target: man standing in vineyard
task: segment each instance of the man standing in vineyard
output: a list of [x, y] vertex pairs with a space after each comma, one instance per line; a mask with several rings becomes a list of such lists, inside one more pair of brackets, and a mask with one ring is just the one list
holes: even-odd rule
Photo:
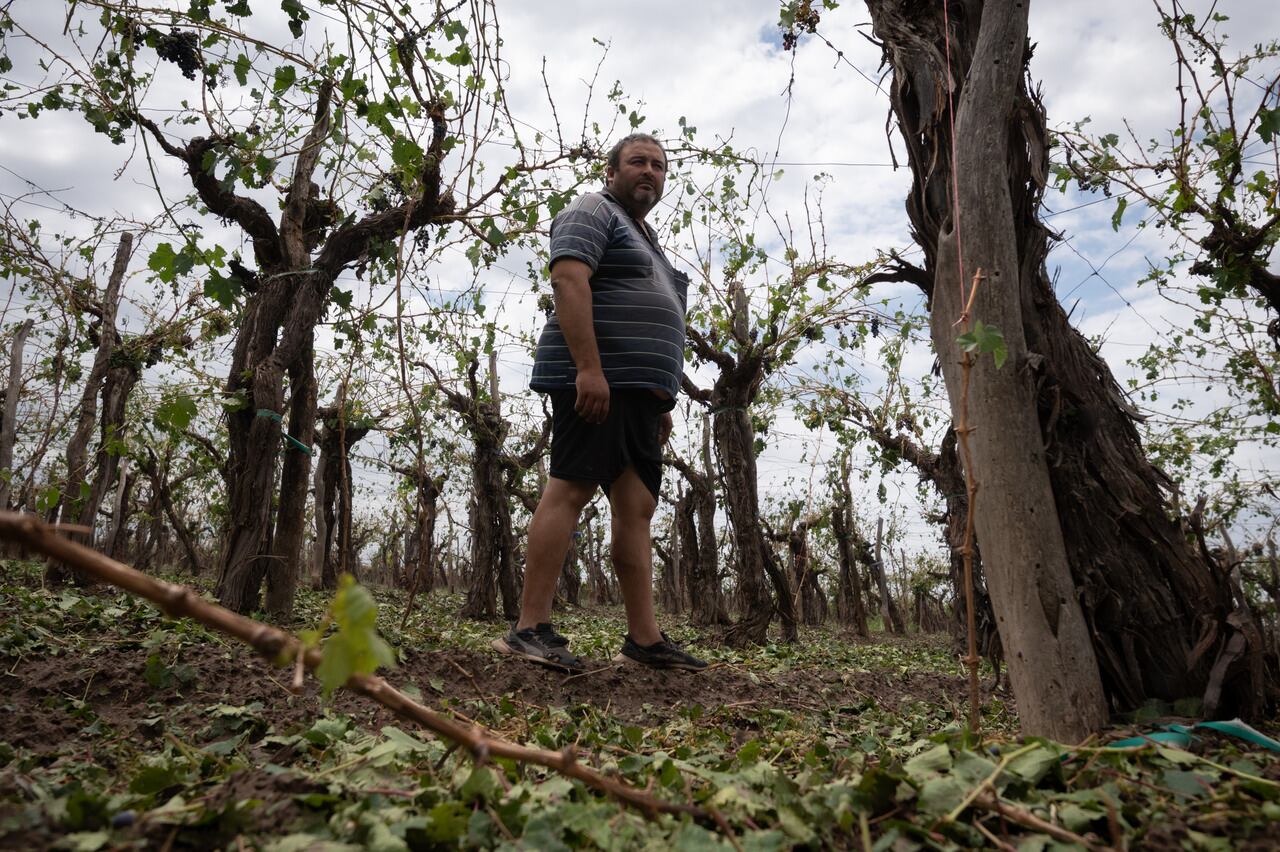
[[612, 507], [611, 554], [626, 609], [628, 632], [617, 660], [664, 668], [700, 670], [707, 664], [681, 649], [660, 631], [655, 617], [652, 587], [651, 519], [657, 504], [662, 474], [662, 447], [671, 434], [674, 403], [682, 375], [688, 278], [670, 265], [645, 217], [662, 196], [668, 163], [657, 138], [635, 133], [617, 142], [608, 155], [605, 190], [580, 196], [556, 217], [551, 228], [549, 267], [556, 309], [541, 333], [530, 387], [551, 396], [553, 421], [550, 476], [528, 530], [525, 577], [520, 618], [507, 635], [492, 642], [497, 651], [563, 670], [581, 671], [583, 664], [549, 622], [556, 586], [580, 512], [601, 486]]

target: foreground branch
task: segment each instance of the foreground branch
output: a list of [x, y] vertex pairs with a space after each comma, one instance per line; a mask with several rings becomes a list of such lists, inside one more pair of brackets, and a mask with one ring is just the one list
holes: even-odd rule
[[[290, 633], [236, 613], [204, 599], [189, 587], [158, 580], [93, 550], [58, 536], [55, 529], [31, 515], [0, 511], [0, 539], [12, 541], [63, 562], [91, 576], [151, 602], [170, 617], [188, 617], [241, 640], [272, 661], [295, 659], [302, 643]], [[479, 725], [465, 725], [427, 708], [375, 676], [352, 675], [345, 687], [373, 699], [402, 717], [415, 722], [451, 742], [466, 747], [478, 762], [496, 756], [548, 767], [614, 797], [652, 817], [660, 813], [688, 814], [702, 820], [711, 818], [699, 807], [662, 801], [617, 779], [609, 778], [579, 762], [572, 747], [558, 752], [523, 746], [498, 737]], [[315, 669], [323, 657], [318, 649], [307, 649], [302, 657], [306, 667]]]

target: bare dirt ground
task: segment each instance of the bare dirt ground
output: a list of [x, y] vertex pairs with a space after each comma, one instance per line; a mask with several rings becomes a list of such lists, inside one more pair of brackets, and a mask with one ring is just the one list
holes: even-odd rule
[[[495, 700], [501, 696], [540, 707], [591, 706], [627, 722], [641, 725], [658, 721], [694, 704], [707, 708], [771, 707], [803, 712], [846, 708], [849, 713], [871, 701], [888, 711], [909, 700], [960, 706], [966, 697], [963, 678], [932, 673], [837, 672], [803, 668], [769, 676], [718, 663], [702, 673], [660, 671], [596, 660], [587, 674], [571, 676], [492, 653], [457, 649], [441, 651], [409, 651], [400, 667], [387, 675], [393, 685], [415, 684], [429, 706], [446, 695], [458, 700]], [[11, 745], [36, 751], [66, 749], [68, 741], [79, 739], [89, 749], [100, 737], [85, 726], [86, 709], [121, 736], [157, 737], [165, 730], [200, 730], [208, 725], [207, 708], [222, 703], [238, 705], [261, 702], [261, 717], [277, 731], [308, 722], [325, 709], [315, 681], [309, 678], [300, 696], [287, 689], [291, 672], [275, 667], [246, 648], [230, 645], [185, 647], [169, 667], [190, 666], [186, 681], [151, 686], [146, 676], [149, 649], [101, 647], [86, 657], [73, 655], [17, 660], [0, 658], [0, 694], [5, 695], [4, 737]], [[338, 692], [330, 707], [372, 730], [406, 723], [367, 699]], [[146, 708], [158, 704], [168, 709], [158, 717]]]

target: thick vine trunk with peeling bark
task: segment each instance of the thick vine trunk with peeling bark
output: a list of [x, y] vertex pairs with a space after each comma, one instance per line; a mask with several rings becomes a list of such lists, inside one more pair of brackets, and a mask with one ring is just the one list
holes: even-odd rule
[[682, 494], [673, 508], [671, 561], [673, 566], [669, 587], [669, 594], [673, 603], [673, 612], [683, 612], [687, 607], [692, 609], [694, 599], [690, 592], [690, 574], [698, 570], [699, 545], [696, 522], [696, 501], [690, 490]]
[[[268, 564], [279, 558], [289, 563], [273, 574], [272, 608], [286, 610], [299, 556], [310, 456], [297, 450], [283, 465], [281, 484], [289, 499], [277, 502], [277, 459], [284, 430], [306, 447], [314, 439], [314, 379], [310, 376], [314, 330], [323, 314], [334, 282], [345, 268], [367, 256], [371, 246], [387, 243], [406, 230], [416, 230], [453, 211], [453, 198], [442, 190], [440, 167], [446, 130], [443, 113], [431, 111], [432, 134], [423, 167], [419, 192], [393, 208], [334, 226], [338, 205], [321, 197], [313, 176], [330, 133], [333, 81], [318, 85], [313, 123], [300, 147], [278, 224], [258, 201], [229, 190], [208, 167], [221, 149], [237, 144], [230, 136], [196, 137], [184, 143], [175, 142], [145, 115], [134, 113], [132, 119], [154, 137], [166, 154], [184, 163], [195, 191], [211, 213], [237, 225], [251, 241], [256, 268], [243, 283], [248, 293], [234, 344], [225, 393], [240, 406], [228, 415], [228, 517], [217, 591], [220, 603], [242, 614], [258, 607]], [[286, 413], [285, 376], [290, 377], [290, 407]]]
[[116, 493], [111, 506], [111, 518], [104, 539], [102, 549], [110, 558], [124, 560], [128, 534], [128, 518], [130, 511], [130, 499], [132, 488], [136, 478], [132, 473], [126, 460], [120, 463], [117, 470], [117, 482]]
[[698, 556], [696, 567], [688, 576], [692, 606], [691, 618], [696, 625], [726, 625], [731, 623], [728, 608], [719, 570], [719, 550], [715, 522], [717, 504], [715, 471], [712, 450], [712, 424], [710, 418], [703, 418], [701, 453], [702, 465], [702, 488], [695, 487], [695, 500], [698, 532]]
[[511, 621], [518, 617], [522, 579], [515, 561], [515, 540], [509, 503], [503, 483], [499, 444], [479, 435], [473, 449], [473, 491], [470, 519], [472, 541], [471, 554], [471, 571], [466, 598], [460, 614], [466, 618], [485, 619], [503, 618]]
[[317, 412], [320, 423], [317, 439], [319, 449], [316, 512], [323, 525], [323, 538], [317, 540], [316, 556], [319, 561], [318, 570], [321, 588], [332, 590], [337, 588], [337, 580], [345, 565], [350, 565], [354, 558], [350, 533], [353, 515], [349, 488], [343, 484], [349, 484], [353, 474], [350, 457], [352, 447], [366, 436], [372, 428], [367, 424], [339, 423], [342, 411], [336, 406], [326, 406]]
[[405, 587], [411, 590], [413, 595], [432, 592], [436, 585], [434, 566], [438, 559], [434, 538], [438, 511], [436, 506], [446, 479], [442, 476], [435, 478], [419, 467], [396, 466], [392, 469], [413, 484], [415, 499], [407, 520], [403, 552], [403, 569], [401, 573]]
[[[981, 266], [989, 277], [978, 292], [974, 316], [1003, 330], [1011, 363], [1001, 371], [985, 358], [974, 367], [967, 407], [974, 475], [980, 483], [980, 501], [972, 509], [1001, 632], [1010, 650], [1009, 668], [1024, 731], [1074, 742], [1099, 729], [1108, 718], [1102, 684], [1086, 624], [1074, 590], [1035, 407], [1035, 396], [1020, 315], [1019, 261], [1010, 195], [1011, 120], [1022, 73], [1027, 6], [1010, 2], [969, 3], [956, 10], [961, 21], [950, 40], [957, 81], [955, 171], [960, 177], [955, 207], [959, 213], [968, 271]], [[943, 18], [940, 9], [921, 13], [917, 3], [877, 2], [869, 3], [876, 32], [895, 71], [893, 103], [905, 136], [925, 128], [938, 143], [945, 142], [947, 71], [945, 56], [937, 64], [940, 26], [923, 45], [920, 38]], [[961, 422], [961, 373], [956, 324], [964, 304], [966, 277], [958, 272], [957, 227], [949, 197], [950, 169], [929, 175], [930, 164], [913, 156], [911, 162], [921, 188], [908, 203], [923, 202], [933, 233], [923, 232], [912, 215], [920, 239], [932, 242], [931, 330], [956, 420]], [[950, 160], [950, 147], [939, 143], [935, 154]]]
[[202, 565], [193, 535], [185, 520], [180, 515], [173, 498], [173, 483], [168, 480], [168, 455], [162, 466], [153, 452], [148, 447], [146, 456], [140, 461], [141, 468], [147, 475], [150, 480], [152, 489], [164, 513], [180, 542], [192, 573], [197, 576], [202, 573]]
[[576, 607], [580, 606], [580, 595], [582, 580], [580, 566], [581, 558], [580, 538], [580, 530], [575, 529], [569, 546], [558, 582], [556, 595], [557, 599], [570, 606]]
[[689, 329], [690, 342], [699, 358], [716, 366], [720, 371], [710, 391], [698, 389], [686, 378], [685, 389], [695, 398], [710, 404], [712, 412], [712, 432], [720, 473], [720, 482], [734, 543], [734, 560], [740, 616], [724, 637], [730, 645], [766, 644], [769, 625], [776, 613], [781, 624], [783, 641], [795, 641], [797, 632], [793, 593], [790, 582], [766, 538], [759, 507], [755, 438], [750, 409], [767, 374], [766, 358], [778, 331], [773, 327], [758, 341], [750, 335], [751, 318], [746, 293], [740, 282], [731, 282], [728, 332], [738, 347], [736, 356], [714, 345], [709, 338], [693, 328]]
[[837, 543], [837, 553], [839, 572], [836, 593], [836, 607], [837, 619], [841, 624], [852, 626], [856, 634], [864, 638], [869, 636], [869, 631], [859, 570], [856, 563], [854, 550], [856, 529], [853, 522], [851, 489], [849, 485], [849, 459], [847, 454], [842, 454], [840, 461], [840, 477], [834, 488], [835, 494], [831, 513], [832, 531]]
[[874, 548], [874, 555], [867, 564], [878, 591], [879, 603], [885, 630], [894, 634], [901, 635], [905, 634], [905, 627], [898, 605], [889, 588], [884, 568], [883, 551], [883, 517], [877, 520], [876, 538]]
[[466, 598], [460, 612], [463, 617], [482, 619], [502, 618], [513, 621], [519, 614], [523, 575], [517, 560], [516, 538], [511, 511], [512, 496], [517, 492], [516, 481], [526, 471], [533, 469], [550, 440], [551, 423], [549, 418], [544, 421], [542, 433], [525, 453], [517, 457], [506, 453], [503, 446], [510, 427], [502, 417], [498, 393], [496, 357], [491, 357], [489, 399], [482, 398], [477, 379], [478, 361], [472, 360], [468, 369], [468, 394], [448, 388], [429, 365], [425, 365], [450, 408], [459, 414], [473, 441], [472, 460], [472, 497], [470, 507], [471, 567]]
[[[298, 443], [286, 442], [283, 456], [277, 515], [272, 545], [272, 558], [268, 563], [266, 577], [266, 610], [274, 617], [284, 621], [292, 616], [294, 599], [298, 583], [305, 527], [305, 509], [309, 487], [311, 455], [297, 445], [310, 446], [316, 423], [317, 390], [313, 364], [314, 358], [312, 331], [299, 357], [289, 368], [291, 394], [288, 433]], [[343, 507], [349, 516], [351, 501], [346, 500]]]
[[[1106, 365], [1070, 324], [1055, 297], [1044, 264], [1050, 235], [1036, 217], [1046, 173], [1046, 135], [1043, 109], [1027, 88], [1026, 2], [958, 2], [948, 5], [956, 137], [953, 161], [949, 127], [947, 47], [942, 6], [910, 0], [868, 0], [874, 27], [894, 76], [891, 97], [915, 181], [906, 206], [926, 261], [921, 275], [931, 300], [931, 327], [955, 415], [959, 414], [961, 373], [956, 330], [966, 279], [980, 266], [985, 272], [972, 315], [1003, 330], [1010, 362], [1000, 371], [985, 357], [974, 368], [968, 404], [974, 475], [980, 484], [974, 514], [988, 583], [1025, 731], [1071, 740], [1100, 728], [1110, 709], [1130, 709], [1151, 698], [1170, 699], [1207, 695], [1216, 662], [1233, 712], [1256, 711], [1263, 685], [1254, 682], [1235, 636], [1245, 635], [1228, 585], [1171, 519], [1167, 479], [1145, 459], [1130, 407]], [[957, 222], [949, 195], [953, 180], [958, 184]], [[965, 268], [957, 268], [962, 242]]]
[[[133, 244], [132, 234], [126, 232], [121, 238], [101, 305], [98, 348], [82, 394], [80, 418], [67, 447], [67, 478], [63, 486], [58, 509], [62, 520], [71, 520], [91, 530], [81, 538], [90, 545], [102, 503], [114, 482], [121, 455], [113, 444], [123, 437], [126, 402], [139, 378], [141, 367], [118, 333], [115, 320], [121, 297], [121, 290]], [[51, 562], [45, 573], [46, 582], [56, 585], [67, 581], [71, 576], [64, 567]], [[100, 435], [94, 458], [94, 475], [89, 479], [87, 467], [88, 441], [96, 425]]]
[[9, 375], [4, 398], [3, 413], [0, 417], [0, 511], [8, 511], [12, 483], [14, 478], [13, 463], [14, 446], [16, 441], [16, 422], [17, 404], [21, 389], [21, 372], [26, 339], [33, 325], [33, 321], [28, 319], [22, 323], [15, 329], [10, 348]]
[[95, 527], [103, 503], [114, 484], [121, 464], [121, 455], [118, 447], [124, 436], [127, 402], [140, 377], [141, 365], [134, 360], [126, 347], [118, 340], [111, 357], [113, 363], [108, 369], [102, 388], [102, 405], [99, 420], [99, 441], [95, 456], [95, 473], [80, 511], [79, 524], [91, 528]]
[[719, 577], [717, 545], [714, 521], [716, 507], [711, 448], [711, 417], [703, 419], [702, 470], [695, 469], [692, 465], [677, 456], [669, 455], [664, 462], [679, 471], [690, 487], [682, 499], [677, 529], [682, 542], [680, 554], [685, 595], [689, 602], [689, 616], [692, 623], [699, 626], [724, 625], [731, 623]]
[[824, 624], [828, 617], [829, 605], [818, 578], [818, 569], [811, 561], [808, 544], [809, 529], [817, 523], [818, 518], [811, 517], [796, 521], [785, 537], [790, 555], [791, 581], [795, 590], [795, 598], [798, 620], [810, 627]]
[[[80, 508], [84, 506], [82, 494], [88, 477], [87, 460], [89, 442], [98, 419], [98, 399], [108, 375], [111, 357], [118, 341], [115, 329], [115, 318], [120, 299], [122, 285], [132, 251], [133, 235], [125, 231], [118, 246], [112, 270], [102, 297], [97, 351], [82, 392], [77, 425], [68, 442], [66, 453], [67, 476], [56, 509], [64, 521], [80, 522]], [[51, 562], [46, 572], [46, 581], [55, 584], [65, 582], [68, 577], [67, 569]], [[92, 543], [90, 535], [86, 543]], [[96, 518], [96, 505], [93, 514]]]
[[[796, 627], [790, 586], [765, 536], [759, 512], [758, 481], [755, 459], [754, 433], [744, 399], [736, 406], [722, 396], [712, 401], [720, 409], [714, 414], [713, 429], [726, 507], [734, 539], [740, 615], [725, 636], [730, 645], [766, 644], [769, 625], [775, 613], [780, 616], [784, 641], [795, 641]], [[771, 582], [778, 600], [770, 592]]]

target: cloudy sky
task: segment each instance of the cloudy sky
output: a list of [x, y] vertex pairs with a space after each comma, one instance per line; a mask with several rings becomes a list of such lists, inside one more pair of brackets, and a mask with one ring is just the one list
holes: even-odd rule
[[[802, 218], [804, 193], [819, 173], [829, 175], [822, 206], [831, 254], [849, 263], [863, 262], [880, 249], [910, 247], [902, 201], [910, 176], [890, 167], [892, 134], [886, 135], [887, 99], [879, 88], [879, 51], [868, 40], [870, 22], [863, 4], [849, 1], [824, 14], [821, 32], [832, 44], [808, 37], [794, 53], [781, 50], [776, 0], [652, 0], [642, 5], [569, 0], [498, 0], [504, 60], [511, 73], [505, 90], [514, 115], [529, 132], [580, 127], [588, 82], [601, 68], [591, 118], [602, 116], [603, 93], [617, 80], [629, 105], [645, 116], [644, 129], [674, 135], [682, 117], [698, 127], [701, 140], [725, 139], [783, 172], [769, 189], [770, 209]], [[1172, 52], [1157, 30], [1154, 7], [1139, 0], [1074, 0], [1068, 3], [1039, 1], [1031, 4], [1031, 38], [1037, 45], [1031, 73], [1042, 83], [1051, 127], [1089, 117], [1097, 131], [1120, 130], [1127, 119], [1140, 139], [1163, 133], [1176, 122]], [[1123, 360], [1139, 353], [1171, 308], [1152, 292], [1133, 288], [1150, 258], [1159, 259], [1169, 250], [1155, 234], [1110, 227], [1112, 204], [1082, 206], [1092, 197], [1049, 195], [1050, 222], [1067, 240], [1050, 257], [1061, 297], [1085, 334], [1102, 336], [1112, 368], [1124, 375]], [[11, 113], [0, 117], [0, 200], [27, 196], [13, 210], [50, 221], [64, 203], [102, 216], [121, 211], [142, 218], [161, 209], [137, 158], [117, 176], [127, 151], [108, 145], [75, 116], [50, 115], [37, 122], [17, 122]], [[777, 496], [809, 490], [815, 467], [834, 445], [830, 436], [808, 434], [784, 414], [760, 463], [765, 494]], [[1223, 26], [1237, 48], [1280, 34], [1280, 13], [1274, 3], [1232, 0], [1183, 4], [1199, 16], [1211, 6], [1231, 18]], [[523, 263], [511, 258], [486, 274], [485, 288], [503, 295], [500, 307], [524, 332], [538, 328]], [[911, 476], [888, 481], [889, 508], [903, 518], [911, 547], [933, 547], [938, 539], [921, 525]], [[504, 394], [521, 395], [528, 374], [527, 353], [511, 340], [500, 353]], [[1254, 453], [1240, 460], [1259, 476], [1280, 468], [1280, 458]], [[40, 9], [47, 29], [60, 31], [65, 10], [49, 2]], [[926, 372], [932, 357], [922, 348], [908, 359], [907, 372]], [[317, 39], [326, 19], [317, 4], [305, 3], [314, 13], [306, 38]], [[182, 81], [173, 72], [156, 94], [180, 96]], [[182, 183], [177, 166], [161, 162], [161, 179]], [[441, 277], [470, 274], [460, 255]], [[282, 31], [282, 21], [255, 15], [255, 26]], [[917, 297], [905, 288], [888, 293], [909, 301]], [[1131, 206], [1126, 225], [1140, 219], [1143, 211]], [[31, 197], [32, 184], [51, 193]], [[17, 76], [23, 67], [13, 46]], [[370, 472], [370, 483], [388, 481]], [[253, 4], [274, 10], [276, 2]]]

